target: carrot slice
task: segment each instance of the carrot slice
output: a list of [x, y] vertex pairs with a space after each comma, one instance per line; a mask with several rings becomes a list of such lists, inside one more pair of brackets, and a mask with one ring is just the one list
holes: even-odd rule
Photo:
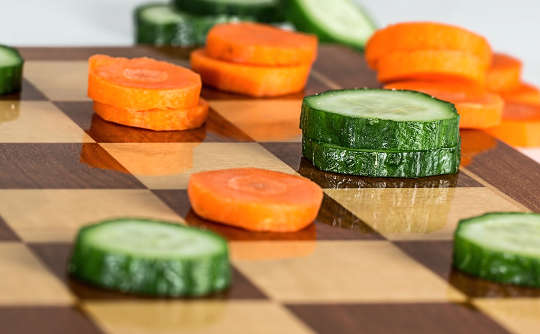
[[520, 60], [505, 54], [499, 53], [495, 53], [493, 56], [493, 60], [491, 66], [488, 71], [486, 84], [489, 89], [496, 92], [508, 91], [519, 88], [522, 68], [522, 63]]
[[256, 97], [284, 95], [301, 91], [305, 86], [310, 72], [311, 64], [307, 64], [291, 66], [273, 67], [268, 67], [249, 65], [244, 65], [217, 60], [207, 56], [203, 49], [199, 49], [192, 52], [190, 58], [192, 68], [200, 74], [204, 83], [222, 90], [232, 92], [239, 93]]
[[196, 128], [202, 125], [207, 119], [209, 104], [204, 100], [199, 98], [199, 104], [195, 107], [183, 109], [154, 109], [143, 111], [128, 109], [123, 109], [104, 104], [98, 102], [94, 102], [94, 110], [99, 116], [108, 121], [128, 126], [148, 129], [156, 131], [160, 131], [183, 130]]
[[483, 37], [460, 27], [440, 23], [428, 22], [406, 22], [388, 26], [375, 32], [368, 42], [366, 48], [366, 60], [371, 68], [376, 69], [378, 61], [386, 55], [393, 52], [400, 51], [435, 50], [451, 50], [467, 52], [472, 54], [478, 57], [483, 68], [487, 68], [491, 62], [492, 51], [488, 41]]
[[486, 130], [488, 133], [509, 144], [509, 145], [525, 147], [540, 147], [540, 106], [538, 105], [519, 103], [507, 103], [507, 104], [504, 110], [502, 123], [498, 126]]
[[405, 81], [403, 82], [397, 82], [385, 85], [384, 88], [389, 89], [403, 89], [420, 91], [440, 99], [454, 103], [460, 115], [460, 128], [485, 128], [500, 125], [504, 104], [503, 99], [496, 94], [488, 92], [486, 89], [480, 86], [471, 84], [467, 85], [457, 82], [435, 82], [413, 81]]
[[445, 79], [465, 81], [481, 83], [485, 81], [486, 72], [481, 63], [479, 58], [471, 54], [459, 51], [437, 50], [420, 50], [422, 51], [400, 52], [391, 53], [381, 58], [378, 63], [378, 79], [382, 82], [387, 82], [412, 79], [419, 80], [441, 80]]
[[141, 110], [173, 108], [174, 109], [189, 108], [197, 106], [200, 94], [201, 86], [200, 76], [188, 69], [182, 67], [148, 58], [136, 58], [132, 59], [122, 58], [115, 58], [104, 55], [93, 55], [89, 60], [88, 96], [93, 100], [119, 108]]
[[504, 100], [508, 102], [520, 103], [533, 104], [540, 104], [540, 90], [536, 87], [532, 85], [525, 83], [520, 83], [517, 88], [510, 91], [500, 93]]
[[317, 37], [313, 35], [309, 35], [285, 30], [262, 24], [250, 23], [240, 23], [224, 24], [218, 25], [211, 29], [207, 37], [206, 46], [206, 54], [210, 57], [236, 63], [255, 65], [272, 66], [295, 65], [311, 63], [315, 60], [317, 51]]
[[323, 195], [322, 190], [318, 185], [303, 177], [277, 172], [254, 168], [240, 168], [196, 173], [191, 176], [188, 187], [188, 195], [194, 211], [201, 217], [218, 222], [250, 230], [257, 231], [291, 232], [300, 230], [310, 224], [316, 217], [322, 202]]

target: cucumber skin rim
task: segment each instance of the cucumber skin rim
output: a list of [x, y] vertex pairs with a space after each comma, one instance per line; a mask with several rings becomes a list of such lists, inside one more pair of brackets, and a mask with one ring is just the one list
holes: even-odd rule
[[13, 93], [21, 90], [23, 76], [23, 72], [24, 60], [17, 49], [9, 46], [0, 44], [0, 48], [7, 50], [15, 56], [18, 60], [17, 64], [8, 66], [2, 66], [0, 63], [0, 95], [4, 94]]
[[[321, 42], [340, 43], [361, 51], [364, 51], [365, 47], [370, 36], [364, 41], [353, 42], [334, 35], [330, 33], [320, 25], [316, 19], [307, 14], [306, 10], [299, 4], [297, 0], [282, 0], [282, 1], [286, 7], [286, 18], [300, 31], [316, 34]], [[378, 26], [363, 7], [358, 4], [356, 4], [361, 12], [365, 20], [372, 29], [372, 34], [378, 27]]]
[[[406, 151], [433, 149], [441, 148], [456, 145], [460, 142], [459, 122], [460, 116], [454, 104], [443, 100], [438, 99], [428, 94], [412, 90], [398, 89], [364, 88], [353, 88], [351, 89], [345, 89], [329, 90], [304, 97], [302, 103], [299, 128], [300, 127], [304, 136], [311, 140], [332, 145], [336, 145], [341, 146], [345, 149], [392, 150], [408, 150]], [[454, 118], [436, 120], [416, 121], [409, 121], [405, 120], [401, 121], [377, 118], [357, 117], [337, 114], [318, 108], [312, 106], [309, 101], [312, 98], [342, 92], [348, 92], [353, 93], [362, 91], [379, 92], [384, 92], [384, 94], [391, 94], [391, 92], [402, 92], [413, 95], [417, 95], [423, 98], [429, 98], [447, 106], [448, 111], [454, 114]], [[399, 132], [403, 132], [405, 140], [411, 139], [411, 142], [406, 142], [408, 145], [398, 142], [396, 147], [388, 147], [388, 142], [380, 147], [375, 147], [376, 143], [373, 142], [369, 143], [365, 142], [360, 144], [346, 143], [348, 141], [342, 136], [333, 139], [338, 142], [327, 142], [331, 139], [330, 135], [326, 138], [315, 138], [308, 132], [312, 132], [311, 127], [307, 130], [304, 125], [309, 124], [309, 118], [307, 115], [311, 112], [317, 114], [333, 114], [340, 118], [347, 119], [351, 122], [358, 123], [364, 128], [365, 127], [362, 123], [366, 122], [370, 126], [370, 120], [382, 121]], [[454, 127], [455, 135], [451, 135], [456, 138], [456, 142], [442, 143], [442, 146], [435, 146], [421, 147], [424, 142], [412, 137], [407, 134], [408, 130], [406, 125], [409, 123], [423, 123], [426, 127], [430, 126], [436, 128]], [[430, 137], [434, 133], [428, 133], [426, 137]], [[431, 142], [430, 138], [420, 138], [427, 140]], [[397, 136], [392, 138], [397, 140]], [[329, 130], [327, 126], [325, 130]]]
[[[398, 175], [397, 171], [403, 167], [414, 163], [418, 163], [418, 160], [410, 160], [408, 164], [402, 163], [396, 166], [390, 162], [380, 165], [375, 168], [369, 169], [372, 164], [360, 171], [357, 166], [351, 166], [347, 161], [356, 153], [366, 153], [362, 160], [363, 164], [373, 158], [370, 154], [384, 153], [389, 154], [421, 153], [426, 151], [394, 152], [390, 152], [371, 150], [361, 150], [349, 149], [323, 143], [307, 139], [308, 143], [303, 138], [302, 143], [302, 155], [313, 164], [314, 167], [322, 171], [345, 175], [354, 175], [367, 177], [388, 178], [405, 178], [412, 179], [433, 176], [455, 174], [459, 171], [460, 160], [461, 156], [461, 145], [449, 148], [443, 148], [432, 150], [441, 152], [447, 150], [446, 154], [448, 159], [444, 161], [445, 165], [431, 166], [429, 172], [425, 172], [427, 167], [423, 166], [422, 172], [418, 171], [419, 166], [415, 166], [418, 172], [415, 174], [401, 171]], [[331, 152], [327, 153], [333, 155], [331, 158], [319, 159], [315, 159], [315, 152], [321, 154], [321, 147], [326, 147], [329, 149], [339, 150], [339, 159], [336, 159], [335, 153]], [[348, 151], [351, 152], [346, 156], [343, 155]], [[421, 163], [429, 160], [420, 160]], [[360, 160], [354, 157], [355, 161], [360, 161]], [[443, 167], [447, 169], [442, 171]], [[388, 159], [387, 155], [384, 159]], [[450, 151], [455, 148], [455, 151]]]
[[[208, 230], [182, 225], [172, 222], [143, 218], [123, 217], [100, 221], [96, 223], [86, 225], [79, 230], [68, 266], [68, 274], [76, 279], [104, 288], [137, 295], [167, 297], [195, 297], [207, 295], [226, 289], [231, 283], [231, 271], [227, 241], [217, 234]], [[172, 225], [178, 228], [187, 228], [206, 234], [222, 244], [223, 252], [207, 256], [202, 259], [176, 257], [154, 259], [156, 258], [120, 253], [109, 253], [105, 250], [93, 247], [84, 240], [88, 231], [110, 223], [120, 222], [126, 220], [134, 220], [140, 222], [144, 222], [168, 225]], [[132, 273], [128, 271], [131, 264], [135, 263], [135, 267], [144, 267], [143, 271], [149, 272], [148, 268], [160, 270], [165, 266], [177, 264], [178, 261], [184, 262], [180, 265], [185, 268], [183, 274], [192, 274], [183, 277], [184, 285], [180, 288], [159, 289], [157, 281], [141, 283], [125, 281], [118, 282], [118, 275], [122, 277], [129, 277]], [[211, 287], [200, 291], [193, 291], [193, 269], [198, 267], [211, 268], [212, 280]], [[103, 265], [111, 262], [122, 263], [122, 266], [116, 266], [111, 270]]]
[[[528, 215], [539, 216], [540, 214], [528, 212], [490, 212], [481, 215], [460, 220], [454, 234], [453, 266], [461, 271], [473, 276], [499, 283], [510, 284], [540, 288], [540, 259], [527, 255], [523, 255], [515, 253], [508, 253], [498, 250], [483, 247], [461, 236], [460, 231], [465, 228], [469, 224], [481, 223], [476, 220], [486, 217], [504, 215], [526, 216]], [[494, 270], [503, 270], [508, 273], [495, 272]]]

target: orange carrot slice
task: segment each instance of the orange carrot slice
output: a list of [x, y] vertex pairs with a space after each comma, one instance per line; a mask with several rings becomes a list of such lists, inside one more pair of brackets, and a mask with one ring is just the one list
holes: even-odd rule
[[454, 103], [460, 115], [460, 128], [483, 128], [492, 127], [500, 124], [504, 105], [503, 99], [496, 94], [489, 92], [481, 86], [471, 84], [467, 85], [457, 82], [434, 82], [412, 81], [406, 81], [393, 83], [383, 86], [387, 89], [404, 89], [420, 91], [440, 99]]
[[108, 121], [128, 126], [148, 129], [156, 131], [160, 131], [183, 130], [196, 128], [200, 126], [206, 121], [209, 107], [207, 102], [203, 99], [199, 99], [199, 104], [195, 107], [183, 109], [154, 109], [143, 111], [128, 109], [123, 109], [104, 104], [98, 102], [94, 102], [94, 111], [102, 118]]
[[375, 32], [368, 42], [366, 48], [366, 58], [370, 67], [374, 69], [378, 68], [377, 62], [387, 54], [398, 51], [437, 50], [451, 50], [467, 52], [472, 54], [479, 58], [483, 68], [487, 68], [491, 62], [492, 51], [488, 42], [484, 37], [459, 27], [440, 23], [428, 22], [407, 22], [391, 25]]
[[536, 104], [540, 105], [540, 89], [532, 85], [525, 83], [520, 83], [517, 88], [510, 91], [502, 92], [500, 94], [506, 102], [522, 103], [531, 104]]
[[201, 88], [201, 81], [199, 75], [185, 68], [168, 63], [154, 60], [149, 58], [136, 58], [132, 59], [122, 58], [115, 58], [104, 55], [93, 55], [89, 60], [88, 96], [93, 100], [119, 108], [141, 110], [173, 108], [174, 109], [189, 108], [197, 106]]
[[399, 52], [395, 52], [387, 55], [381, 58], [378, 63], [378, 79], [382, 82], [387, 82], [412, 79], [419, 80], [440, 80], [444, 79], [483, 83], [485, 80], [486, 72], [478, 57], [461, 51], [435, 50], [421, 50], [423, 51]]
[[237, 64], [214, 59], [206, 55], [203, 49], [192, 51], [190, 58], [192, 69], [200, 74], [204, 83], [222, 90], [232, 92], [258, 97], [269, 96], [276, 96], [299, 92], [304, 88], [310, 72], [311, 64], [307, 64], [291, 66], [269, 67]]
[[278, 66], [285, 66], [304, 64], [310, 64], [315, 60], [317, 51], [317, 36], [288, 31], [267, 25], [245, 22], [247, 23], [240, 23], [224, 24], [218, 25], [211, 29], [207, 37], [206, 46], [206, 54], [210, 57], [227, 61], [249, 65]]
[[194, 211], [201, 217], [218, 222], [255, 231], [289, 232], [301, 230], [312, 222], [316, 217], [322, 202], [323, 193], [321, 188], [313, 182], [303, 177], [277, 172], [254, 168], [240, 168], [196, 173], [191, 176], [188, 187], [188, 195]]
[[486, 84], [489, 89], [496, 92], [510, 91], [519, 87], [522, 68], [522, 63], [520, 60], [505, 54], [499, 53], [495, 53], [493, 56], [493, 60], [491, 66], [488, 71]]
[[490, 134], [499, 139], [513, 146], [530, 147], [540, 147], [540, 106], [538, 105], [519, 103], [507, 103], [504, 110], [502, 123], [498, 126], [485, 130]]

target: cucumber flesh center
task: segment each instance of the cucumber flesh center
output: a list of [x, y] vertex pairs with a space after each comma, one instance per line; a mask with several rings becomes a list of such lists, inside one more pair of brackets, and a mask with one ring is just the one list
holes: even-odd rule
[[89, 244], [106, 252], [119, 252], [127, 255], [157, 258], [175, 258], [210, 255], [218, 253], [223, 251], [223, 247], [219, 240], [205, 232], [158, 223], [148, 222], [125, 221], [100, 226], [96, 227], [88, 232], [85, 241]]
[[364, 42], [371, 34], [374, 30], [369, 20], [358, 6], [350, 0], [299, 0], [300, 5], [308, 15], [321, 25], [324, 25], [325, 30], [342, 38], [354, 42]]
[[415, 96], [410, 93], [397, 91], [377, 92], [359, 91], [361, 92], [349, 92], [329, 94], [323, 94], [309, 98], [308, 105], [316, 109], [334, 113], [346, 116], [401, 121], [429, 121], [454, 118], [458, 115], [450, 110], [446, 104], [421, 95]]
[[20, 60], [11, 50], [3, 48], [0, 47], [0, 67], [4, 67], [13, 66], [20, 64]]
[[151, 7], [144, 9], [142, 15], [147, 21], [152, 22], [158, 24], [177, 23], [187, 19], [187, 17], [176, 12], [171, 8], [167, 5], [163, 5], [161, 6], [157, 6]]
[[540, 258], [540, 218], [523, 219], [513, 216], [509, 217], [496, 219], [493, 218], [489, 221], [483, 221], [475, 223], [470, 223], [465, 226], [462, 231], [462, 236], [475, 243], [483, 247], [503, 252], [508, 252], [533, 257]]

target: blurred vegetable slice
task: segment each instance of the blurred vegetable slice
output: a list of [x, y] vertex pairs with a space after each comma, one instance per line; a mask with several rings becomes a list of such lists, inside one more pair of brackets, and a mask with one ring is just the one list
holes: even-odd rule
[[5, 94], [21, 90], [22, 76], [23, 65], [24, 61], [17, 50], [8, 46], [0, 45], [0, 94]]
[[281, 0], [173, 0], [176, 8], [191, 14], [200, 15], [230, 15], [249, 16], [254, 18], [260, 22], [279, 22], [283, 21], [283, 12], [281, 6]]
[[286, 9], [287, 19], [293, 23], [297, 30], [317, 34], [321, 42], [331, 42], [344, 44], [359, 49], [363, 49], [367, 41], [376, 29], [376, 25], [364, 9], [352, 0], [290, 0], [285, 2], [287, 5]]
[[142, 44], [161, 45], [184, 46], [193, 46], [204, 45], [208, 31], [215, 25], [221, 23], [244, 21], [252, 21], [254, 18], [231, 15], [201, 16], [191, 15], [181, 11], [177, 11], [170, 5], [163, 3], [152, 3], [138, 6], [135, 11], [135, 22], [136, 28], [135, 39], [136, 43]]

